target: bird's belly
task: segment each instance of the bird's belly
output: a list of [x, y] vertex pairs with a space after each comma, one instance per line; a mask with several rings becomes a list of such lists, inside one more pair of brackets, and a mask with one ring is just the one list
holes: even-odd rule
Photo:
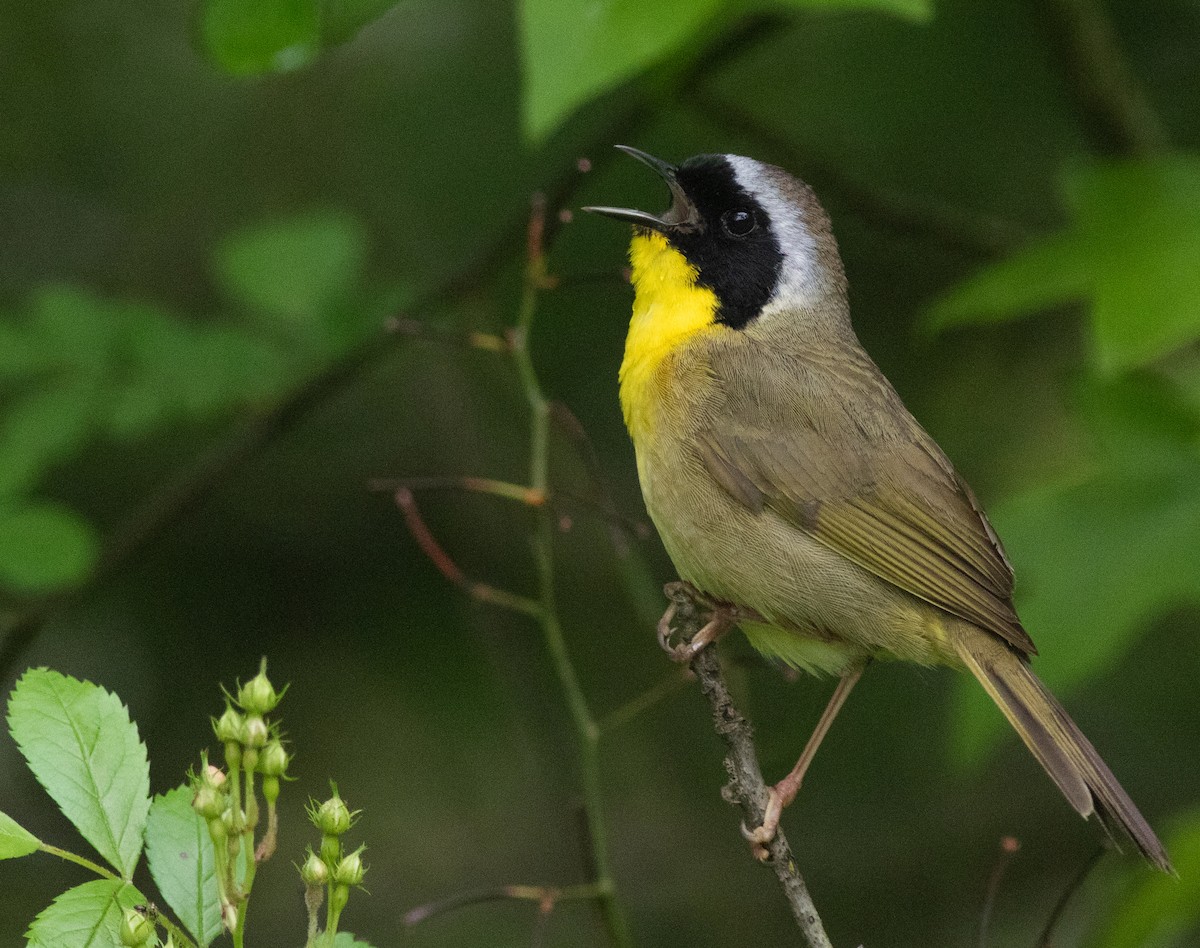
[[757, 514], [736, 501], [713, 480], [699, 459], [684, 450], [656, 451], [638, 450], [639, 475], [647, 508], [681, 577], [715, 598], [756, 610], [768, 620], [770, 625], [745, 629], [753, 645], [763, 652], [805, 670], [838, 673], [849, 664], [869, 656], [892, 656], [927, 665], [956, 660], [945, 639], [940, 612], [855, 564], [767, 509]]

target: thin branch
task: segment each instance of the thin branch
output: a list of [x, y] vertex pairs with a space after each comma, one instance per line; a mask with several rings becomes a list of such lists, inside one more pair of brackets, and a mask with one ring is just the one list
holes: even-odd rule
[[793, 171], [820, 182], [839, 195], [848, 207], [864, 219], [894, 232], [932, 240], [954, 251], [989, 257], [1005, 253], [1028, 239], [1031, 233], [1019, 225], [983, 214], [940, 205], [908, 195], [885, 191], [869, 185], [822, 158], [802, 151], [797, 145], [735, 103], [714, 97], [698, 87], [682, 91], [681, 102], [730, 130], [761, 144], [773, 158]]
[[677, 668], [653, 686], [626, 701], [608, 714], [597, 723], [602, 737], [624, 726], [647, 710], [681, 689], [691, 678], [686, 669]]
[[1084, 120], [1101, 151], [1113, 154], [1144, 156], [1160, 152], [1169, 147], [1168, 134], [1123, 53], [1113, 24], [1097, 0], [1052, 0], [1046, 5], [1071, 90], [1083, 114]]
[[422, 905], [408, 911], [404, 916], [405, 927], [412, 927], [432, 918], [463, 907], [487, 902], [509, 900], [537, 902], [541, 906], [549, 902], [589, 900], [597, 898], [600, 893], [599, 888], [591, 883], [576, 886], [556, 887], [529, 885], [509, 885], [472, 890]]
[[461, 589], [472, 598], [538, 619], [542, 617], [542, 604], [534, 600], [482, 582], [471, 580], [449, 555], [433, 535], [421, 515], [411, 490], [402, 486], [395, 491], [394, 498], [397, 506], [403, 514], [408, 529], [422, 551], [444, 577]]
[[1052, 911], [1037, 943], [1036, 948], [1051, 948], [1053, 935], [1058, 923], [1069, 903], [1085, 882], [1108, 850], [1102, 846], [1097, 849], [1088, 859], [1064, 890]]
[[417, 476], [409, 477], [376, 478], [368, 482], [368, 488], [373, 491], [393, 493], [401, 487], [414, 491], [439, 490], [456, 490], [508, 499], [532, 508], [546, 508], [559, 512], [568, 505], [575, 505], [586, 509], [613, 525], [641, 538], [649, 535], [648, 524], [629, 517], [618, 510], [607, 500], [595, 500], [558, 488], [553, 495], [525, 486], [488, 478], [465, 476]]
[[[558, 613], [555, 583], [553, 523], [543, 516], [536, 527], [533, 542], [539, 584], [540, 626], [576, 732], [584, 814], [589, 837], [592, 877], [599, 891], [598, 903], [609, 937], [618, 948], [629, 948], [634, 942], [621, 904], [617, 898], [608, 847], [607, 827], [600, 779], [599, 730], [592, 715], [567, 648]], [[533, 197], [526, 242], [528, 256], [523, 294], [516, 324], [512, 334], [513, 358], [530, 413], [530, 485], [534, 490], [549, 491], [549, 444], [551, 404], [543, 392], [527, 345], [538, 306], [539, 293], [548, 285], [545, 250], [546, 202], [543, 195]]]
[[978, 940], [978, 948], [987, 948], [992, 916], [1000, 887], [1006, 872], [1014, 857], [1020, 848], [1020, 842], [1014, 836], [1004, 836], [1000, 843], [999, 852], [990, 872], [980, 913]]
[[[761, 771], [750, 725], [733, 703], [715, 648], [710, 646], [701, 650], [691, 662], [691, 668], [711, 706], [715, 729], [727, 746], [725, 765], [731, 781], [726, 788], [727, 798], [741, 808], [745, 826], [761, 826], [769, 794]], [[773, 840], [768, 844], [769, 862], [798, 925], [810, 948], [832, 948], [819, 915], [796, 864], [783, 830], [779, 828]], [[704, 624], [704, 618], [689, 595], [667, 587], [675, 605], [674, 628], [684, 641], [690, 641]]]

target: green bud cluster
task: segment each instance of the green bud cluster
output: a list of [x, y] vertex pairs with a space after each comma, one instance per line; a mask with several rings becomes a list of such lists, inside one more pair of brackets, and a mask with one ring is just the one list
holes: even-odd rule
[[267, 717], [278, 705], [287, 689], [277, 692], [267, 675], [265, 658], [257, 675], [237, 687], [235, 696], [226, 695], [226, 707], [223, 713], [212, 721], [214, 733], [223, 746], [227, 768], [260, 773], [265, 779], [264, 794], [270, 804], [278, 797], [280, 779], [285, 778], [290, 758], [279, 736], [278, 724]]
[[315, 918], [316, 907], [320, 904], [323, 891], [328, 891], [330, 917], [335, 921], [348, 901], [351, 887], [361, 886], [367, 870], [362, 858], [365, 846], [361, 845], [353, 852], [345, 852], [341, 839], [355, 824], [359, 811], [352, 811], [338, 793], [336, 786], [332, 786], [332, 796], [321, 802], [310, 800], [308, 808], [309, 818], [322, 837], [318, 852], [309, 848], [305, 861], [298, 869], [306, 888], [306, 897], [311, 917]]

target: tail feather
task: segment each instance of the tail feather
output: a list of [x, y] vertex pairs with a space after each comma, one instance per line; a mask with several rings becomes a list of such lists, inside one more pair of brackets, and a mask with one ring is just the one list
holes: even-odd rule
[[1175, 873], [1163, 845], [1086, 737], [1027, 665], [1027, 661], [1002, 642], [984, 637], [973, 627], [957, 637], [957, 651], [1073, 807], [1085, 818], [1095, 813], [1115, 843], [1128, 839], [1149, 862], [1165, 873]]

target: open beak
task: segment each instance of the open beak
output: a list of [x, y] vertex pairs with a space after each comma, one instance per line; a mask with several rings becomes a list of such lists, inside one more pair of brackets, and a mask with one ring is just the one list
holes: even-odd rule
[[673, 231], [694, 230], [699, 228], [702, 220], [698, 210], [679, 183], [675, 167], [638, 149], [618, 144], [616, 148], [652, 168], [665, 182], [670, 190], [672, 202], [668, 210], [660, 216], [637, 210], [624, 208], [589, 206], [581, 208], [586, 211], [599, 214], [665, 233]]

